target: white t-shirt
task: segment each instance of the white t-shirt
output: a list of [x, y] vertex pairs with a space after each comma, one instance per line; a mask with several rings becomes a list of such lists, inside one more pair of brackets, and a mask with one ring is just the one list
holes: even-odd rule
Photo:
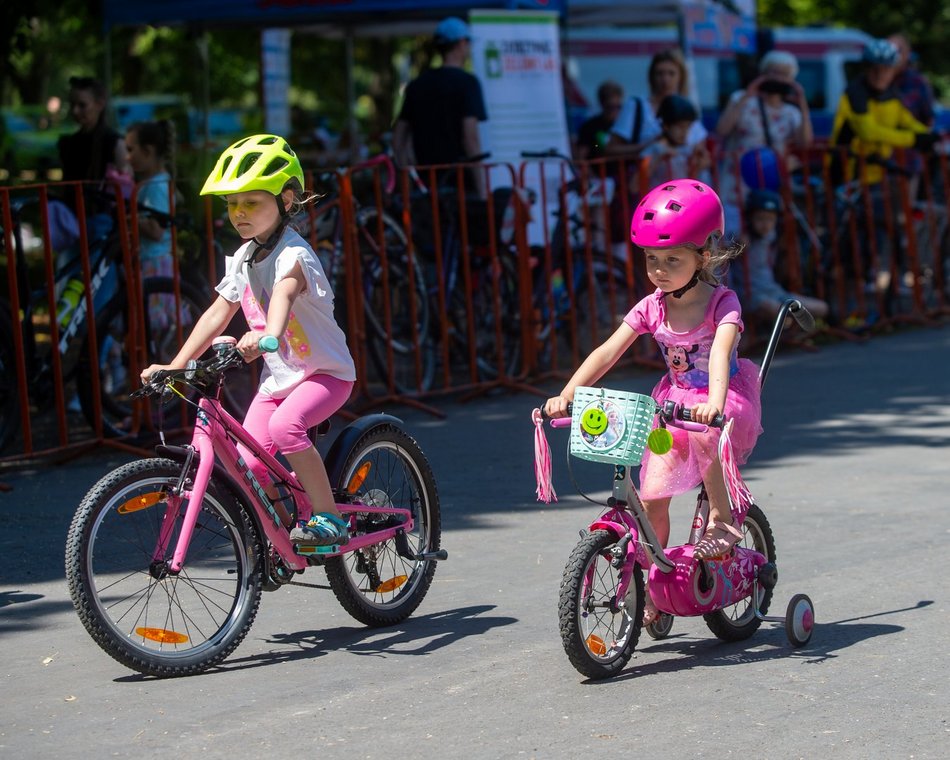
[[354, 362], [346, 344], [346, 337], [333, 316], [333, 293], [319, 260], [305, 240], [292, 228], [288, 227], [271, 253], [251, 266], [245, 261], [249, 251], [257, 248], [256, 242], [248, 241], [227, 259], [226, 274], [216, 288], [217, 292], [231, 303], [239, 302], [251, 330], [264, 330], [266, 326], [266, 312], [275, 284], [288, 275], [299, 261], [307, 286], [294, 301], [287, 326], [277, 351], [263, 354], [265, 367], [261, 377], [260, 392], [278, 398], [286, 397], [301, 381], [315, 374], [326, 374], [349, 382], [356, 379]]
[[[636, 119], [637, 107], [641, 110], [641, 125], [639, 137], [635, 142], [640, 143], [650, 140], [659, 136], [662, 132], [661, 125], [650, 103], [647, 99], [637, 96], [633, 96], [626, 99], [618, 116], [611, 129], [612, 133], [617, 135], [626, 141], [631, 143]], [[691, 147], [705, 140], [709, 134], [698, 118], [692, 125], [687, 135], [686, 144]]]

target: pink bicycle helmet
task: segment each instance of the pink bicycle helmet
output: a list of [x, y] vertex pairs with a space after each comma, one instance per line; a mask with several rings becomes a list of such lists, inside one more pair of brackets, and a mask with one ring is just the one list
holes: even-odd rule
[[642, 248], [674, 248], [688, 243], [703, 248], [712, 233], [724, 234], [724, 213], [722, 204], [716, 192], [706, 184], [694, 179], [682, 178], [659, 185], [646, 194], [635, 209], [631, 223], [631, 241]]

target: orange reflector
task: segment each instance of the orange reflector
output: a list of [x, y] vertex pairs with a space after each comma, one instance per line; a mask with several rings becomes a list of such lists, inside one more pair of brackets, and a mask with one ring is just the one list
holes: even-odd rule
[[403, 575], [399, 575], [380, 583], [374, 591], [378, 593], [383, 593], [390, 592], [402, 586], [407, 580], [407, 576]]
[[595, 634], [589, 634], [586, 640], [587, 647], [589, 651], [596, 655], [601, 656], [607, 654], [607, 648], [603, 640]]
[[148, 508], [164, 500], [166, 495], [164, 491], [159, 491], [140, 495], [131, 499], [118, 507], [118, 514], [126, 514]]
[[136, 633], [145, 639], [161, 643], [180, 644], [186, 643], [189, 639], [186, 635], [173, 631], [157, 628], [140, 627], [135, 629]]
[[371, 462], [365, 462], [351, 478], [347, 486], [347, 493], [353, 495], [360, 489], [368, 475], [372, 466]]

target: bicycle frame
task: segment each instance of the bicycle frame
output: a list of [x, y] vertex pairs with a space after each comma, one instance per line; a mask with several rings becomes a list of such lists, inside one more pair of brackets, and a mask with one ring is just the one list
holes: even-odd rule
[[[343, 547], [298, 547], [291, 543], [287, 527], [283, 525], [274, 505], [236, 447], [235, 440], [241, 443], [257, 457], [274, 477], [275, 482], [287, 483], [298, 505], [298, 519], [309, 519], [312, 508], [298, 479], [270, 454], [225, 410], [217, 399], [203, 396], [198, 403], [198, 410], [191, 445], [185, 448], [186, 458], [181, 477], [167, 508], [159, 538], [153, 553], [153, 563], [164, 563], [174, 524], [179, 516], [182, 499], [188, 498], [188, 503], [180, 533], [167, 568], [171, 574], [180, 573], [185, 565], [189, 544], [217, 458], [245, 497], [245, 504], [251, 506], [264, 536], [287, 567], [295, 571], [306, 569], [311, 555], [333, 556], [361, 549], [395, 537], [397, 533], [411, 531], [413, 524], [411, 513], [405, 509], [358, 504], [338, 503], [337, 507], [344, 515], [355, 512], [395, 515], [405, 519], [400, 525], [352, 537]], [[185, 487], [185, 478], [196, 455], [198, 463], [190, 490]]]

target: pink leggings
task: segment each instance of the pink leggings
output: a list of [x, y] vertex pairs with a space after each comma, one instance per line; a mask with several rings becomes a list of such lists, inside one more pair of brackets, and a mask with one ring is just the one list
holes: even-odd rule
[[[270, 453], [294, 454], [314, 445], [308, 436], [308, 430], [332, 416], [349, 399], [354, 383], [323, 374], [318, 374], [309, 377], [283, 398], [275, 398], [258, 392], [251, 401], [243, 423], [244, 428]], [[238, 444], [239, 452], [261, 483], [267, 485], [270, 481], [267, 469], [245, 446]]]

